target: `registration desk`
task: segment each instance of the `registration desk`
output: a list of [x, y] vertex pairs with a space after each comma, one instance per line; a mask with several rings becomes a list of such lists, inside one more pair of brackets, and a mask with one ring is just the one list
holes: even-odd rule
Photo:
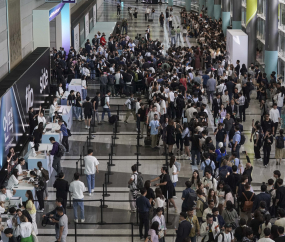
[[42, 143], [50, 143], [49, 137], [50, 139], [50, 137], [54, 137], [55, 139], [55, 141], [60, 142], [62, 138], [60, 133], [55, 132], [55, 131], [60, 129], [60, 126], [56, 123], [50, 123], [46, 125], [44, 132], [46, 133], [42, 135]]

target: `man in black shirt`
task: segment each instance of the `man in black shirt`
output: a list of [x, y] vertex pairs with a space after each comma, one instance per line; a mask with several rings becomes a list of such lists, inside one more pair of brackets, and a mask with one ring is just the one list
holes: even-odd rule
[[226, 141], [227, 133], [223, 127], [223, 124], [221, 123], [219, 123], [218, 126], [217, 130], [216, 128], [214, 134], [216, 137], [216, 149], [219, 149], [219, 143], [222, 142], [224, 147], [226, 147]]
[[[199, 134], [198, 135], [198, 131], [197, 127], [194, 131], [194, 134], [191, 138], [190, 136], [190, 141], [192, 141], [191, 151], [192, 157], [192, 161], [191, 165], [198, 165], [200, 164], [200, 152], [199, 139], [203, 137]], [[197, 164], [196, 164], [195, 160], [195, 156], [197, 156]]]
[[65, 180], [64, 179], [64, 173], [62, 172], [61, 171], [58, 175], [58, 179], [56, 179], [53, 185], [54, 188], [56, 188], [56, 198], [61, 198], [63, 199], [62, 204], [64, 211], [66, 211], [67, 197], [67, 196], [69, 189], [69, 185], [67, 181]]
[[250, 186], [247, 182], [244, 186], [244, 190], [239, 198], [241, 213], [240, 212], [240, 217], [245, 219], [246, 220], [251, 220], [251, 211], [245, 211], [244, 209], [244, 205], [246, 200], [250, 200], [250, 201], [254, 202], [255, 198], [255, 194], [254, 193], [250, 191]]
[[145, 107], [143, 103], [141, 103], [140, 106], [141, 107], [138, 111], [137, 115], [138, 119], [138, 129], [142, 128], [141, 129], [140, 134], [141, 134], [140, 138], [143, 138], [143, 132], [145, 127], [146, 115], [146, 111]]
[[232, 171], [233, 171], [226, 179], [226, 184], [229, 184], [232, 190], [233, 195], [235, 195], [237, 190], [237, 188], [241, 180], [241, 175], [237, 173], [237, 171], [238, 167], [235, 165], [232, 166]]
[[281, 208], [285, 209], [285, 187], [283, 185], [283, 179], [279, 179], [281, 178], [277, 179], [277, 185], [278, 187], [276, 191], [276, 201], [275, 205], [279, 207], [280, 208]]
[[269, 118], [269, 114], [267, 113], [265, 114], [265, 118], [263, 121], [262, 119], [261, 126], [264, 133], [268, 130], [272, 130], [273, 124], [274, 124], [272, 120]]
[[79, 119], [76, 109], [76, 99], [75, 95], [74, 90], [71, 90], [69, 96], [68, 94], [68, 99], [67, 106], [72, 106], [73, 120], [79, 120]]
[[94, 124], [95, 122], [95, 116], [96, 116], [98, 124], [100, 125], [101, 124], [99, 120], [98, 106], [99, 104], [100, 96], [100, 92], [96, 92], [96, 96], [91, 100], [92, 108], [92, 117]]

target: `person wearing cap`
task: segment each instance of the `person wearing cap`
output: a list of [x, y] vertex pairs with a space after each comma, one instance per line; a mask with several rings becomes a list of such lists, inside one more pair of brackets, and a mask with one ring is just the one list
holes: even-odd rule
[[224, 232], [222, 232], [217, 235], [217, 242], [231, 242], [235, 239], [234, 238], [232, 231], [232, 225], [230, 223], [226, 223], [224, 227], [225, 227], [225, 228]]

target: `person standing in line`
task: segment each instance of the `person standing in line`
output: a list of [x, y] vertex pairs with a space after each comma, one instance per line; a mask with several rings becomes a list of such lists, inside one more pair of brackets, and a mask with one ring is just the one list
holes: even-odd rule
[[63, 120], [59, 120], [58, 123], [60, 126], [60, 130], [56, 130], [57, 133], [62, 133], [63, 137], [62, 138], [62, 144], [65, 148], [67, 153], [69, 153], [69, 147], [68, 138], [69, 136], [67, 131], [67, 127], [64, 125]]
[[169, 28], [172, 28], [172, 22], [173, 18], [171, 14], [168, 18], [169, 26]]
[[216, 89], [216, 80], [214, 79], [212, 74], [210, 74], [210, 79], [208, 79], [207, 83], [206, 87], [207, 86], [208, 103], [209, 104], [211, 99], [211, 97], [213, 101], [213, 95]]
[[271, 145], [273, 144], [273, 137], [271, 131], [272, 130], [267, 130], [264, 136], [263, 141], [263, 150], [264, 154], [263, 163], [264, 167], [266, 168], [269, 162], [271, 149]]
[[137, 114], [138, 126], [137, 128], [142, 130], [140, 130], [140, 136], [141, 134], [140, 138], [143, 138], [143, 134], [146, 123], [146, 112], [145, 105], [142, 103], [141, 102], [140, 107]]
[[83, 105], [84, 109], [84, 113], [85, 123], [85, 128], [88, 129], [90, 128], [90, 124], [92, 115], [92, 105], [90, 101], [90, 99], [87, 95], [86, 99], [86, 103], [85, 101]]
[[59, 218], [59, 220], [58, 221], [53, 218], [51, 219], [53, 223], [58, 223], [58, 231], [57, 229], [56, 233], [58, 236], [57, 242], [65, 242], [67, 241], [66, 238], [68, 234], [68, 218], [66, 214], [64, 214], [64, 211], [62, 207], [57, 207], [56, 209], [57, 215]]
[[164, 23], [164, 16], [162, 11], [159, 18], [160, 23], [160, 27], [163, 27]]
[[151, 146], [154, 150], [154, 148], [159, 149], [159, 147], [157, 145], [158, 130], [160, 126], [158, 119], [158, 115], [156, 114], [154, 114], [154, 120], [150, 121], [149, 126], [151, 130], [150, 132], [152, 141]]
[[60, 198], [62, 199], [62, 205], [64, 209], [64, 211], [66, 211], [67, 199], [67, 195], [69, 191], [69, 186], [68, 181], [64, 180], [64, 176], [65, 177], [63, 172], [61, 172], [58, 174], [58, 178], [55, 181], [53, 185], [53, 186], [56, 190], [56, 197], [57, 199]]
[[136, 201], [138, 189], [137, 188], [137, 178], [138, 174], [137, 170], [137, 166], [136, 164], [131, 167], [131, 169], [133, 174], [128, 182], [128, 187], [130, 188], [129, 192], [129, 196], [131, 211], [129, 212], [135, 213], [136, 211]]
[[153, 21], [154, 19], [155, 9], [153, 8], [152, 7], [151, 14]]
[[130, 95], [130, 99], [129, 97], [124, 104], [124, 106], [128, 107], [127, 108], [127, 111], [125, 121], [123, 122], [128, 123], [127, 121], [130, 115], [130, 113], [132, 113], [134, 117], [135, 121], [136, 120], [135, 109], [136, 107], [133, 106], [136, 105], [135, 98], [134, 99], [134, 95], [132, 92]]
[[93, 110], [92, 111], [92, 118], [95, 125], [95, 116], [96, 116], [98, 124], [99, 123], [100, 123], [99, 115], [98, 110], [100, 98], [100, 92], [96, 92], [96, 96], [91, 100]]
[[58, 175], [61, 171], [61, 157], [57, 155], [59, 151], [59, 143], [55, 141], [55, 138], [54, 137], [50, 137], [49, 140], [50, 142], [53, 146], [51, 151], [47, 154], [48, 156], [52, 155], [53, 157], [53, 161], [52, 166], [57, 173], [58, 174], [54, 177], [58, 177]]
[[176, 36], [177, 42], [179, 40], [180, 43], [181, 41], [180, 34], [181, 30], [179, 26], [177, 26], [176, 32]]
[[104, 120], [104, 116], [107, 111], [108, 115], [108, 119], [109, 118], [111, 117], [110, 110], [110, 99], [109, 97], [111, 93], [109, 90], [104, 98], [105, 98], [105, 103], [103, 107], [102, 118], [101, 122], [105, 122]]
[[[239, 109], [240, 121], [244, 120], [242, 121], [245, 122], [245, 98], [243, 94], [242, 93], [241, 91], [238, 95], [239, 95], [239, 98], [237, 102], [239, 105]], [[243, 119], [242, 120], [242, 115], [243, 115]]]
[[176, 32], [174, 28], [175, 27], [171, 27], [171, 43], [174, 47], [176, 44], [176, 39], [175, 38]]
[[117, 7], [117, 16], [120, 16], [121, 8], [121, 6], [118, 2]]
[[226, 223], [224, 227], [225, 228], [224, 232], [218, 234], [217, 237], [217, 242], [232, 242], [234, 237], [232, 233], [232, 227], [231, 223]]
[[67, 102], [67, 106], [72, 106], [73, 120], [77, 120], [78, 122], [79, 118], [79, 117], [77, 113], [76, 104], [76, 99], [75, 95], [74, 90], [71, 90], [69, 96], [68, 94]]
[[25, 195], [27, 198], [26, 207], [25, 207], [29, 213], [32, 219], [32, 223], [33, 229], [36, 235], [38, 234], [38, 230], [36, 220], [36, 208], [34, 204], [34, 201], [33, 194], [31, 190], [27, 190]]
[[147, 6], [146, 10], [145, 11], [145, 21], [148, 21], [149, 19], [149, 15], [151, 11], [151, 9]]
[[[136, 205], [138, 210], [139, 216], [139, 227], [140, 239], [142, 240], [143, 238], [146, 239], [148, 234], [149, 226], [149, 210], [151, 207], [149, 200], [145, 197], [147, 193], [147, 191], [145, 188], [141, 188], [143, 189], [140, 189], [141, 195], [136, 200]], [[144, 237], [142, 231], [144, 225]]]
[[207, 214], [206, 218], [206, 222], [202, 223], [201, 227], [200, 234], [203, 238], [203, 241], [213, 242], [215, 241], [215, 237], [220, 233], [219, 225], [217, 222], [213, 221], [213, 215], [211, 214]]
[[234, 129], [235, 129], [235, 135], [233, 137], [233, 144], [232, 151], [234, 151], [237, 153], [237, 157], [239, 160], [240, 156], [239, 152], [240, 148], [241, 135], [240, 133], [240, 126], [238, 125], [236, 125]]
[[83, 191], [84, 192], [86, 191], [84, 183], [79, 180], [80, 176], [79, 173], [74, 173], [74, 182], [73, 180], [70, 184], [69, 190], [72, 194], [73, 204], [74, 218], [74, 222], [78, 223], [78, 218], [77, 209], [79, 205], [81, 212], [81, 223], [85, 222], [84, 209], [84, 205], [83, 201], [84, 197]]
[[273, 107], [270, 111], [269, 116], [270, 114], [270, 118], [273, 122], [273, 136], [275, 137], [277, 130], [278, 126], [278, 122], [279, 124], [281, 120], [279, 110], [277, 108], [277, 104], [275, 103], [274, 102]]
[[189, 221], [191, 225], [191, 231], [189, 235], [189, 236], [191, 240], [191, 242], [196, 242], [196, 234], [199, 235], [200, 231], [200, 225], [198, 219], [196, 215], [194, 215], [194, 212], [195, 208], [190, 208], [187, 212], [187, 221]]
[[191, 230], [191, 224], [190, 222], [186, 220], [187, 216], [186, 212], [181, 212], [179, 218], [179, 224], [178, 229], [174, 229], [176, 230], [176, 238], [175, 242], [180, 242], [184, 241], [185, 238], [189, 237]]
[[88, 190], [89, 196], [93, 195], [90, 193], [94, 192], [95, 184], [95, 174], [96, 172], [99, 173], [98, 167], [99, 163], [97, 159], [93, 156], [93, 149], [88, 149], [88, 155], [84, 157], [85, 168], [84, 173], [86, 176], [88, 186]]

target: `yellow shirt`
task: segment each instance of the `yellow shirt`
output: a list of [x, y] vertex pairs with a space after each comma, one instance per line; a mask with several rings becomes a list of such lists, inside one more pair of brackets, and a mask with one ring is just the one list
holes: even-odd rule
[[34, 204], [33, 204], [31, 200], [29, 200], [28, 202], [27, 200], [26, 207], [27, 211], [28, 209], [29, 214], [35, 214], [36, 213], [36, 209]]

